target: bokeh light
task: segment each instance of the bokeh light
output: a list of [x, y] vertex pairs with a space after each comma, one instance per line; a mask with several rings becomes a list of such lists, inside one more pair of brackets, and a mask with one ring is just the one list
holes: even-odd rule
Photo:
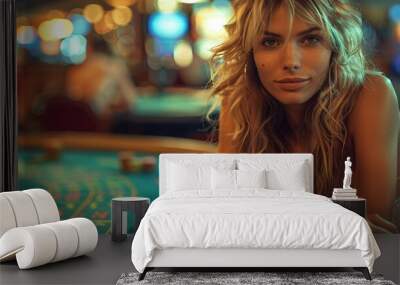
[[149, 30], [150, 34], [156, 37], [168, 39], [176, 39], [184, 36], [188, 31], [188, 19], [184, 13], [178, 12], [173, 13], [155, 13], [150, 16], [149, 21]]
[[50, 11], [46, 13], [47, 18], [49, 19], [60, 18], [64, 18], [66, 17], [66, 13], [60, 10], [56, 9], [54, 9], [50, 10]]
[[174, 60], [177, 66], [182, 67], [186, 67], [190, 65], [192, 63], [193, 59], [193, 53], [191, 45], [186, 41], [180, 41], [175, 47], [173, 55]]
[[210, 50], [222, 42], [219, 40], [199, 39], [201, 40], [196, 41], [194, 47], [195, 45], [195, 51], [198, 56], [204, 60], [208, 60], [212, 57], [212, 51]]
[[73, 24], [73, 34], [78, 34], [87, 35], [89, 32], [91, 28], [91, 26], [89, 22], [81, 15], [77, 14], [74, 14], [70, 16], [70, 17]]
[[197, 31], [200, 36], [204, 37], [217, 39], [226, 38], [227, 36], [224, 26], [229, 20], [232, 16], [233, 12], [231, 8], [218, 9], [212, 6], [210, 6], [198, 10], [195, 15], [197, 26]]
[[54, 41], [42, 41], [41, 44], [41, 49], [44, 54], [51, 56], [55, 56], [59, 54], [60, 52], [60, 41], [58, 40]]
[[158, 0], [157, 3], [157, 9], [161, 12], [166, 13], [175, 12], [178, 8], [178, 4], [177, 0]]
[[126, 7], [119, 7], [112, 10], [111, 15], [114, 23], [115, 23], [120, 26], [124, 26], [130, 23], [132, 19], [132, 11], [130, 8]]
[[206, 2], [209, 0], [179, 0], [179, 2], [187, 4], [191, 4], [200, 3]]
[[389, 9], [389, 16], [392, 21], [396, 22], [400, 22], [400, 4], [396, 4], [392, 6]]
[[107, 3], [114, 7], [127, 7], [132, 5], [137, 1], [135, 0], [107, 0]]
[[19, 26], [17, 30], [17, 39], [18, 43], [24, 45], [32, 43], [35, 40], [36, 36], [36, 32], [33, 26]]
[[67, 19], [60, 19], [56, 18], [51, 20], [42, 22], [39, 26], [38, 31], [39, 35], [43, 40], [48, 41], [52, 41], [65, 38], [69, 36], [73, 31], [73, 25], [71, 21]]
[[399, 44], [400, 42], [400, 22], [396, 24], [394, 28], [394, 33], [395, 39]]
[[69, 62], [73, 63], [74, 64], [81, 64], [86, 58], [86, 53], [79, 55], [77, 55], [69, 57]]
[[162, 57], [165, 56], [173, 56], [173, 54], [177, 41], [173, 39], [167, 39], [153, 38], [155, 39], [151, 42], [152, 44], [151, 48], [153, 51], [152, 53], [156, 56]]
[[103, 7], [97, 4], [89, 4], [84, 8], [83, 13], [84, 16], [89, 23], [97, 23], [102, 19], [104, 14], [104, 10]]
[[100, 21], [94, 24], [94, 29], [99, 35], [103, 35], [111, 31], [112, 31], [112, 27], [111, 29], [107, 23], [106, 24], [105, 17], [102, 17], [104, 18]]
[[112, 11], [107, 11], [105, 14], [103, 19], [105, 24], [110, 31], [117, 28], [117, 25], [112, 16]]
[[61, 52], [64, 56], [69, 57], [80, 56], [86, 53], [87, 41], [85, 37], [81, 35], [72, 35], [61, 42], [60, 48]]

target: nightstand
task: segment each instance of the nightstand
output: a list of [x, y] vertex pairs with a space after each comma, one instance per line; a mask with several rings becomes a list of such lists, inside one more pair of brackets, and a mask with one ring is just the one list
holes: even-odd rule
[[345, 208], [354, 212], [365, 218], [366, 216], [366, 199], [362, 198], [358, 198], [356, 199], [339, 199], [341, 200], [335, 199], [331, 199], [333, 202], [338, 204]]
[[135, 233], [150, 204], [150, 199], [141, 197], [121, 197], [117, 198], [112, 198], [112, 241], [122, 241], [126, 239], [128, 234], [127, 229], [128, 211], [133, 212], [135, 216], [135, 223], [133, 231], [133, 235]]

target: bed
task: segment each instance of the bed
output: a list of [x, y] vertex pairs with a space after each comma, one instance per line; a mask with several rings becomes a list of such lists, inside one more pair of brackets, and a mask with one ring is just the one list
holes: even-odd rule
[[143, 279], [149, 270], [160, 267], [233, 267], [237, 268], [272, 267], [349, 267], [362, 271], [366, 279], [370, 280], [374, 262], [381, 254], [366, 220], [360, 216], [332, 202], [329, 198], [319, 195], [313, 194], [313, 156], [309, 154], [161, 154], [159, 161], [159, 189], [160, 195], [152, 204], [141, 222], [132, 244], [132, 262], [140, 274], [139, 280]]

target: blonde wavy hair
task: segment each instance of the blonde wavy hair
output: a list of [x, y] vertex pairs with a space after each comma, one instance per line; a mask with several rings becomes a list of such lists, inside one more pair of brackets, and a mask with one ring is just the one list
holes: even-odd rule
[[332, 53], [327, 77], [320, 91], [307, 102], [304, 123], [304, 135], [312, 136], [314, 140], [312, 147], [315, 166], [318, 171], [315, 182], [316, 193], [329, 196], [334, 186], [339, 187], [343, 172], [343, 160], [346, 155], [344, 147], [348, 136], [346, 121], [365, 80], [367, 73], [379, 74], [366, 59], [363, 44], [362, 22], [360, 13], [343, 0], [233, 0], [234, 18], [225, 26], [229, 36], [225, 42], [213, 49], [212, 66], [212, 79], [213, 95], [217, 95], [221, 99], [228, 96], [230, 103], [227, 111], [236, 126], [231, 138], [238, 152], [257, 153], [282, 153], [289, 152], [287, 138], [290, 130], [283, 107], [263, 86], [258, 76], [252, 52], [252, 45], [262, 36], [271, 15], [282, 3], [286, 2], [291, 20], [297, 16], [312, 24], [319, 26], [329, 42]]

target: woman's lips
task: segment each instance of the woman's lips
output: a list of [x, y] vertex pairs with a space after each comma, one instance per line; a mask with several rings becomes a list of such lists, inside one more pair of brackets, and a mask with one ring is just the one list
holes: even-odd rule
[[306, 80], [294, 82], [275, 82], [280, 88], [286, 91], [296, 91], [301, 89], [308, 85], [310, 81], [310, 79], [308, 79]]

